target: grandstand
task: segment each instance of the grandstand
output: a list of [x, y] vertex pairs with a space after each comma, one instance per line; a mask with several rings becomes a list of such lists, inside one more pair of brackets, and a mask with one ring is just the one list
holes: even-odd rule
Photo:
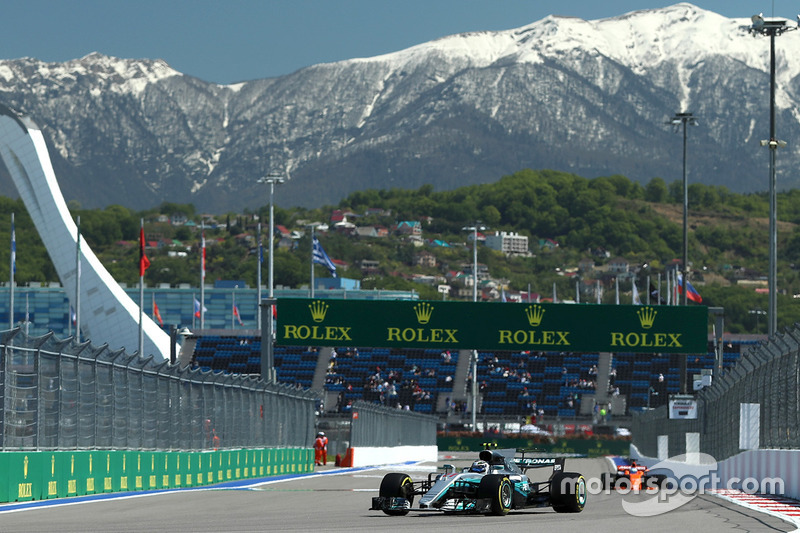
[[[275, 368], [278, 381], [292, 387], [322, 391], [328, 410], [346, 412], [353, 401], [360, 400], [426, 413], [454, 414], [467, 413], [471, 378], [471, 351], [447, 352], [431, 349], [400, 349], [357, 347], [339, 348], [276, 346], [274, 352]], [[478, 352], [479, 413], [488, 417], [543, 416], [549, 419], [569, 419], [592, 414], [597, 384], [599, 353], [543, 352]], [[647, 354], [620, 353], [612, 355], [608, 396], [621, 399], [615, 404], [615, 414], [626, 414], [665, 404], [670, 394], [678, 393], [680, 385], [680, 356], [676, 354]], [[200, 369], [239, 374], [260, 374], [261, 365], [261, 341], [257, 331], [214, 330], [196, 333], [181, 359]], [[763, 340], [759, 335], [726, 335], [723, 353], [723, 371], [733, 365], [744, 351]], [[696, 376], [714, 369], [716, 364], [713, 342], [709, 341], [707, 354], [689, 356], [687, 363], [687, 382], [690, 388]]]

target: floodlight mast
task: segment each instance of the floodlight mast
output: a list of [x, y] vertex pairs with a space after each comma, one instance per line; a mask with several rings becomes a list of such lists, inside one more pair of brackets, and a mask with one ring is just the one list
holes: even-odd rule
[[[261, 374], [264, 381], [275, 382], [276, 378], [274, 367], [274, 321], [273, 323], [275, 301], [273, 293], [274, 247], [274, 185], [285, 183], [285, 178], [282, 174], [275, 172], [270, 172], [267, 176], [260, 178], [257, 183], [270, 185], [269, 204], [269, 237], [268, 288], [268, 294], [267, 317], [262, 317], [261, 307], [262, 303], [260, 275], [261, 269], [261, 257], [257, 260], [259, 277], [258, 286], [258, 301], [257, 305], [258, 319], [258, 327], [262, 329], [262, 355]], [[260, 232], [259, 234], [259, 254], [261, 253]]]
[[[762, 146], [766, 145], [770, 151], [769, 212], [769, 267], [768, 278], [769, 306], [767, 319], [768, 327], [768, 335], [772, 338], [777, 332], [777, 212], [776, 189], [776, 151], [778, 147], [785, 146], [785, 142], [776, 139], [775, 114], [775, 104], [776, 84], [775, 37], [789, 31], [796, 30], [799, 26], [790, 26], [788, 20], [776, 18], [764, 18], [762, 14], [751, 16], [752, 25], [748, 31], [754, 35], [765, 35], [770, 37], [770, 135], [768, 141], [762, 141]], [[798, 23], [800, 26], [800, 15], [798, 15]]]
[[[477, 302], [478, 298], [478, 270], [477, 253], [478, 231], [485, 231], [487, 228], [476, 221], [475, 225], [463, 227], [461, 231], [469, 231], [473, 233], [473, 302]], [[477, 408], [477, 393], [478, 389], [477, 382], [478, 377], [477, 373], [478, 367], [478, 350], [472, 350], [472, 389], [471, 393], [472, 397], [472, 418], [471, 422], [473, 431], [477, 430], [476, 426], [477, 422], [476, 418]]]
[[683, 125], [683, 245], [682, 268], [683, 288], [681, 301], [682, 305], [688, 305], [687, 296], [688, 292], [686, 288], [688, 285], [688, 186], [687, 163], [687, 125], [694, 126], [700, 125], [691, 112], [676, 113], [668, 123], [676, 127]]

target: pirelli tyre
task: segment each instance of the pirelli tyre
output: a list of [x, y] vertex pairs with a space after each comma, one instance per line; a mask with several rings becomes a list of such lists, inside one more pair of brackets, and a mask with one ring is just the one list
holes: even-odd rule
[[582, 511], [585, 505], [587, 496], [586, 483], [585, 479], [581, 474], [572, 472], [557, 472], [552, 478], [550, 482], [550, 499], [552, 507], [556, 512], [563, 513], [577, 513]]
[[489, 510], [492, 515], [501, 516], [508, 513], [512, 505], [513, 487], [509, 479], [505, 476], [501, 474], [490, 474], [483, 477], [480, 482], [477, 495], [479, 499], [489, 499]]
[[[413, 500], [414, 496], [412, 479], [407, 474], [401, 473], [389, 473], [384, 476], [379, 489], [379, 496], [382, 498], [405, 498], [409, 503], [409, 507], [413, 505]], [[383, 509], [383, 512], [388, 515], [397, 516], [408, 515], [409, 509]]]

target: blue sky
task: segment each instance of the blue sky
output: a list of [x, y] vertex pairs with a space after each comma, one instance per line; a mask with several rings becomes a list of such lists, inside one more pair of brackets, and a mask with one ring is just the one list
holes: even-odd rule
[[[117, 57], [163, 59], [178, 71], [212, 82], [226, 83], [284, 75], [309, 65], [358, 57], [368, 57], [395, 51], [444, 36], [469, 31], [511, 29], [531, 23], [551, 14], [576, 16], [585, 19], [605, 18], [636, 10], [663, 7], [678, 2], [667, 0], [570, 0], [561, 2], [533, 0], [126, 0], [3, 0], [0, 4], [0, 59], [31, 57], [50, 62], [78, 58], [94, 51]], [[794, 19], [800, 6], [792, 0], [695, 0], [693, 4], [728, 17], [748, 17], [757, 12]]]

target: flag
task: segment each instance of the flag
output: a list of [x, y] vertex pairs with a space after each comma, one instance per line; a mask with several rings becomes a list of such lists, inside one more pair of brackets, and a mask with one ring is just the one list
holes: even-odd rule
[[77, 319], [77, 317], [75, 309], [70, 304], [70, 320], [73, 325], [76, 325]]
[[331, 273], [332, 277], [336, 277], [336, 266], [325, 252], [316, 236], [314, 236], [313, 239], [312, 258], [312, 262], [325, 266]]
[[154, 316], [158, 321], [161, 326], [165, 325], [163, 323], [163, 322], [159, 309], [154, 299], [153, 304], [153, 314]]
[[[194, 301], [194, 315], [199, 318], [201, 313], [201, 305], [200, 301], [195, 298]], [[204, 305], [202, 308], [203, 312], [207, 312], [207, 309]]]
[[243, 325], [243, 322], [239, 313], [238, 307], [234, 303], [233, 306], [233, 315], [237, 320], [240, 325]]
[[150, 262], [145, 253], [145, 237], [144, 235], [143, 224], [140, 228], [140, 246], [139, 269], [140, 277], [144, 276], [145, 270], [150, 267]]
[[15, 274], [16, 270], [16, 248], [15, 227], [14, 218], [12, 215], [11, 226], [11, 262], [12, 274]]
[[657, 304], [665, 306], [666, 302], [661, 296], [660, 290], [650, 283], [649, 288], [650, 294], [650, 298]]
[[[687, 299], [693, 301], [697, 303], [702, 303], [702, 298], [696, 290], [688, 280], [686, 281], [687, 291]], [[679, 273], [677, 280], [677, 289], [679, 293], [682, 293], [683, 287], [683, 277]]]
[[504, 287], [502, 287], [501, 292], [501, 302], [507, 302], [507, 298]]
[[637, 287], [635, 281], [633, 281], [632, 286], [632, 303], [635, 305], [642, 305], [640, 298], [639, 292]]
[[203, 230], [201, 237], [201, 279], [205, 281], [206, 273], [206, 245], [205, 238]]

